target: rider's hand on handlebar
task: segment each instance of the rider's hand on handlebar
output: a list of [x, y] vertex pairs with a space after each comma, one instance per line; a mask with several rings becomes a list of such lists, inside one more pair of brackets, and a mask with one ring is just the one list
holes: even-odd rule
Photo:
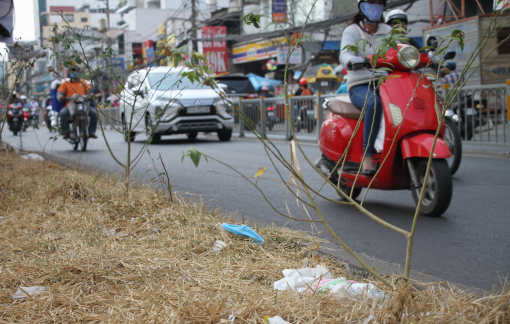
[[362, 57], [354, 56], [349, 59], [349, 60], [346, 67], [347, 70], [355, 71], [360, 70], [371, 67], [371, 65], [368, 59]]

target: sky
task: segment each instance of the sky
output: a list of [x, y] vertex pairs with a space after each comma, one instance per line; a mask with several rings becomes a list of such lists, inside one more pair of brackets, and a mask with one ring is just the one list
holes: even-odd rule
[[[34, 19], [34, 15], [29, 13], [34, 13], [34, 3], [38, 0], [14, 0], [15, 14], [15, 25], [13, 34], [15, 39], [21, 38], [22, 41], [32, 41], [36, 40], [35, 24]], [[46, 10], [48, 10], [50, 6], [74, 6], [79, 9], [84, 4], [93, 4], [98, 0], [47, 0], [47, 6]], [[217, 0], [218, 6], [223, 5], [228, 7], [228, 0]], [[117, 7], [119, 0], [110, 0], [109, 5], [114, 8]], [[4, 53], [5, 43], [0, 42], [0, 52]], [[184, 0], [175, 0], [179, 2]], [[200, 2], [206, 2], [204, 1], [199, 1]]]

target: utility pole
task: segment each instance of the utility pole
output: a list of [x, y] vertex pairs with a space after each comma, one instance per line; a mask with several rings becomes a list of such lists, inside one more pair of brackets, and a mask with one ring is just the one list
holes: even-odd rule
[[[196, 15], [196, 0], [191, 0], [191, 13], [192, 33], [192, 52], [194, 52], [198, 50], [198, 44], [196, 39], [197, 37]], [[195, 61], [194, 60], [193, 56], [191, 54], [191, 62]]]
[[107, 27], [106, 25], [107, 33], [107, 46], [111, 48], [112, 44], [111, 36], [110, 31], [110, 21], [109, 4], [109, 0], [106, 0], [106, 5], [107, 23]]

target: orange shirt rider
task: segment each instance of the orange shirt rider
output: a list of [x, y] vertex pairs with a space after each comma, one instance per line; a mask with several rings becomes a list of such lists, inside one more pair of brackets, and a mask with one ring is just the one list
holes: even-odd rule
[[[67, 81], [63, 82], [58, 88], [57, 92], [57, 99], [61, 100], [60, 99], [64, 97], [71, 97], [76, 94], [84, 96], [88, 93], [86, 92], [91, 89], [90, 85], [86, 80], [80, 79], [79, 81], [75, 80]], [[67, 99], [65, 106], [66, 106], [70, 103]]]

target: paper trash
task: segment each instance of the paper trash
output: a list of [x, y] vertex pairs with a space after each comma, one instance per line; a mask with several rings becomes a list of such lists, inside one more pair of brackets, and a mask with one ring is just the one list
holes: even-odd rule
[[41, 161], [41, 162], [45, 160], [43, 157], [37, 154], [33, 153], [29, 153], [28, 155], [23, 155], [20, 157], [26, 160], [30, 160]]
[[[28, 295], [33, 296], [49, 290], [51, 288], [47, 287], [34, 286], [32, 287], [20, 287], [15, 293], [11, 295], [13, 299], [22, 299], [28, 297], [26, 293], [30, 294]], [[25, 292], [23, 292], [24, 289]]]
[[381, 299], [386, 295], [371, 283], [359, 283], [342, 277], [338, 278], [334, 278], [327, 268], [320, 265], [315, 268], [290, 269], [286, 269], [282, 271], [284, 278], [274, 282], [274, 289], [281, 291], [292, 290], [298, 292], [308, 291], [313, 292], [324, 293], [328, 292], [339, 298], [350, 298], [354, 297], [369, 298], [377, 300]]
[[213, 245], [212, 248], [212, 249], [214, 252], [218, 252], [222, 250], [223, 250], [224, 247], [228, 245], [224, 242], [220, 240], [216, 240]]
[[270, 317], [266, 316], [264, 319], [266, 323], [273, 324], [291, 324], [291, 323], [284, 320], [280, 316]]

